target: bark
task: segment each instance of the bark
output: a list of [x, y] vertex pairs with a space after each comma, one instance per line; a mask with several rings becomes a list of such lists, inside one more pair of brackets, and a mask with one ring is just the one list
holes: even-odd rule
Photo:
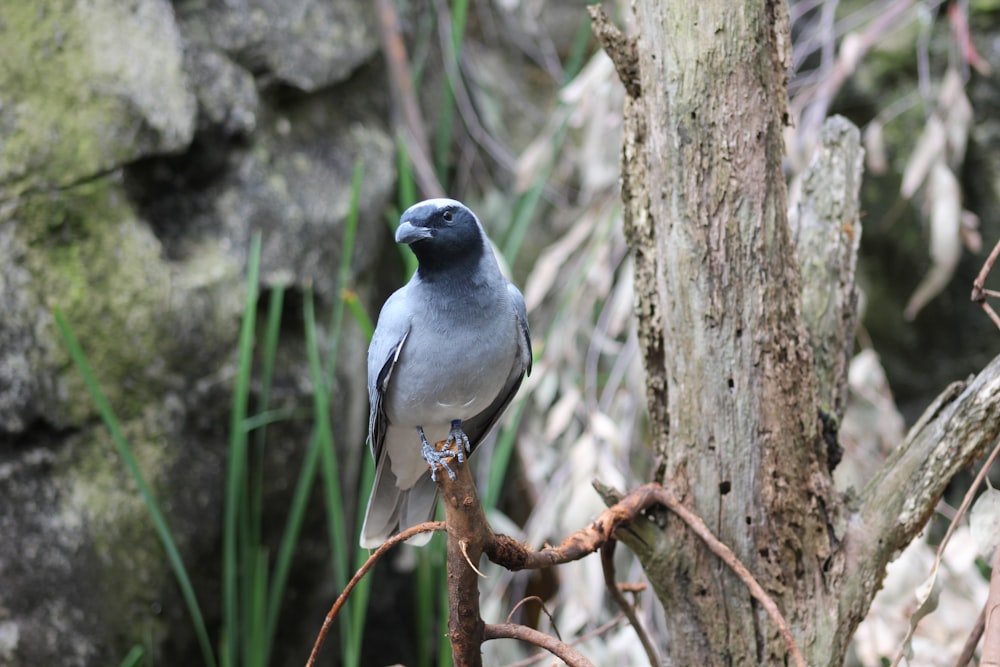
[[[831, 505], [811, 348], [801, 319], [799, 274], [786, 216], [786, 190], [782, 172], [787, 24], [784, 5], [716, 1], [701, 3], [637, 3], [639, 100], [634, 101], [632, 128], [642, 127], [642, 135], [625, 141], [637, 155], [625, 158], [626, 181], [647, 201], [628, 202], [630, 238], [638, 253], [652, 257], [650, 275], [638, 275], [640, 319], [652, 312], [662, 338], [662, 354], [646, 354], [647, 371], [659, 384], [648, 392], [651, 399], [665, 382], [669, 427], [658, 425], [667, 481], [753, 573], [797, 627], [813, 626], [822, 606], [795, 603], [815, 597], [813, 582], [823, 580], [823, 564], [833, 548], [825, 508]], [[664, 547], [645, 564], [658, 593], [670, 612], [669, 661], [678, 664], [779, 663], [785, 660], [785, 643], [738, 580], [710, 557], [694, 536], [669, 518]], [[809, 637], [798, 638], [807, 649]]]
[[[638, 39], [623, 38], [595, 11], [595, 30], [617, 67], [627, 91], [621, 182], [627, 236], [636, 260], [636, 307], [645, 361], [652, 436], [663, 462], [656, 474], [730, 548], [782, 610], [809, 665], [840, 664], [853, 630], [865, 614], [891, 555], [918, 534], [949, 478], [997, 436], [1000, 412], [994, 399], [997, 361], [960, 394], [947, 392], [881, 471], [855, 507], [833, 489], [830, 471], [856, 317], [854, 270], [860, 228], [856, 214], [861, 155], [856, 130], [839, 121], [826, 128], [811, 172], [804, 176], [795, 205], [796, 235], [789, 224], [783, 158], [789, 35], [784, 3], [720, 0], [689, 3], [636, 0]], [[617, 537], [637, 552], [667, 613], [667, 664], [788, 664], [787, 647], [776, 627], [738, 579], [672, 514], [661, 517], [659, 534], [638, 541], [622, 533]]]

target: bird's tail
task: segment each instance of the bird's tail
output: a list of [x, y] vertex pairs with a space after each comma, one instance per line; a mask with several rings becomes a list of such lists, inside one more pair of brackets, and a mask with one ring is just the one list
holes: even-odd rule
[[[376, 548], [394, 534], [414, 525], [431, 520], [435, 511], [437, 496], [437, 487], [428, 474], [423, 474], [412, 488], [405, 490], [398, 487], [396, 478], [387, 462], [378, 466], [362, 529], [360, 544], [364, 548]], [[412, 545], [421, 546], [428, 542], [433, 533], [423, 533], [406, 541]]]

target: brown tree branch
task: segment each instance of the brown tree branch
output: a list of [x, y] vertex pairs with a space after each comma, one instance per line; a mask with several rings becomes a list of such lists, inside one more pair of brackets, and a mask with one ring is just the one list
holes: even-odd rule
[[575, 649], [547, 634], [526, 626], [508, 623], [501, 624], [488, 624], [484, 626], [483, 635], [483, 641], [502, 638], [511, 638], [527, 642], [543, 648], [562, 660], [571, 667], [594, 667], [590, 661]]
[[356, 584], [388, 549], [416, 534], [446, 527], [448, 534], [449, 637], [455, 666], [481, 667], [481, 642], [494, 638], [512, 637], [535, 643], [574, 665], [589, 665], [580, 655], [560, 641], [529, 628], [514, 624], [485, 624], [480, 615], [477, 564], [484, 553], [494, 562], [512, 571], [543, 568], [577, 559], [603, 548], [602, 563], [609, 589], [633, 625], [654, 665], [660, 661], [628, 601], [621, 605], [610, 562], [617, 529], [635, 521], [647, 510], [661, 504], [677, 515], [743, 582], [776, 624], [795, 666], [805, 667], [805, 663], [786, 622], [776, 604], [728, 547], [719, 540], [695, 513], [680, 503], [668, 489], [652, 482], [634, 489], [605, 511], [587, 527], [566, 538], [558, 547], [550, 547], [537, 552], [509, 537], [495, 534], [487, 523], [468, 465], [457, 466], [454, 481], [445, 474], [438, 475], [438, 486], [445, 504], [446, 522], [430, 522], [413, 527], [395, 536], [379, 547], [352, 578], [327, 615], [306, 666], [313, 667], [320, 648], [337, 614]]
[[325, 618], [307, 661], [307, 667], [313, 667], [323, 644], [328, 631], [340, 610], [344, 605], [358, 583], [367, 573], [391, 548], [404, 541], [419, 534], [445, 529], [445, 522], [435, 521], [419, 524], [411, 527], [390, 538], [375, 550], [353, 576], [345, 588], [335, 601]]
[[457, 465], [455, 480], [446, 474], [437, 474], [438, 485], [444, 504], [448, 536], [447, 541], [447, 579], [449, 603], [448, 637], [451, 644], [454, 667], [482, 667], [481, 645], [484, 640], [484, 623], [480, 614], [479, 598], [478, 565], [485, 545], [495, 537], [487, 522], [468, 465]]

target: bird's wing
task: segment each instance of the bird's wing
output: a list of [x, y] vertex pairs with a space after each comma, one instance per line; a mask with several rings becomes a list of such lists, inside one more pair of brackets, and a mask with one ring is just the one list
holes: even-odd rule
[[508, 281], [507, 284], [507, 290], [514, 306], [520, 334], [518, 341], [518, 352], [523, 374], [530, 375], [532, 368], [532, 355], [531, 342], [526, 307], [524, 299], [522, 294], [514, 284]]
[[514, 307], [518, 336], [517, 354], [503, 387], [494, 401], [484, 410], [474, 417], [463, 422], [463, 429], [470, 439], [473, 450], [494, 426], [516, 394], [526, 374], [530, 374], [532, 366], [531, 344], [525, 304], [522, 294], [512, 283], [508, 282], [507, 289]]
[[383, 402], [391, 376], [410, 330], [410, 322], [403, 304], [404, 300], [403, 290], [399, 290], [389, 298], [383, 308], [369, 347], [368, 360], [368, 388], [370, 403], [369, 430], [369, 443], [376, 463], [380, 463], [388, 422]]

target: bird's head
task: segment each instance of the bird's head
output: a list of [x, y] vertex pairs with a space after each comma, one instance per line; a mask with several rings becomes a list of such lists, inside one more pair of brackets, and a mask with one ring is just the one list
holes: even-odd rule
[[397, 242], [408, 244], [416, 255], [423, 271], [432, 271], [438, 268], [478, 263], [485, 249], [485, 236], [481, 226], [474, 213], [459, 201], [441, 198], [426, 200], [410, 207], [402, 215], [395, 237]]

